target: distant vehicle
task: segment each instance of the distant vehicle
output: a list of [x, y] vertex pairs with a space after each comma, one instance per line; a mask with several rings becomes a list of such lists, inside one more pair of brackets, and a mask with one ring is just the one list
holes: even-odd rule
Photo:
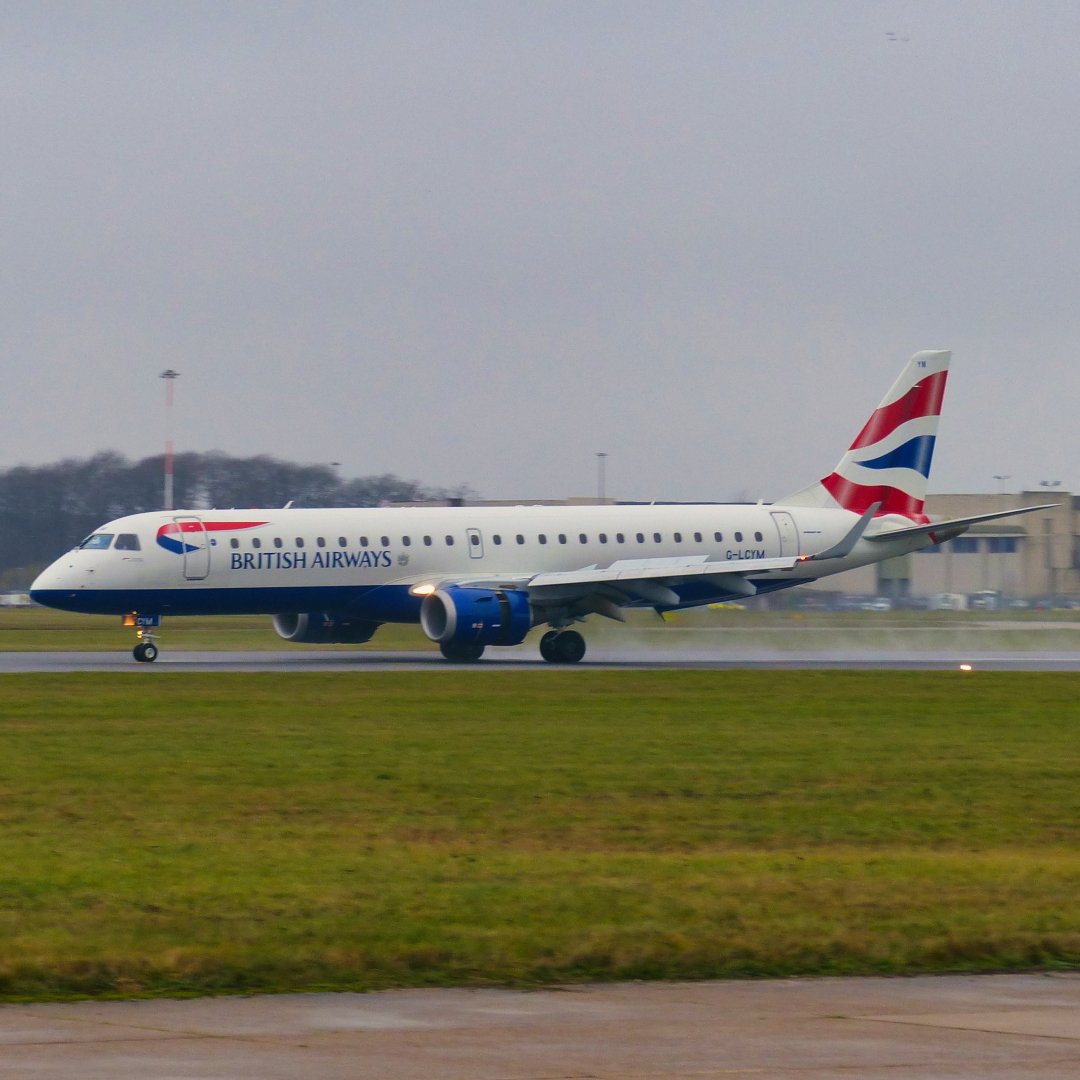
[[32, 602], [29, 594], [25, 592], [5, 592], [0, 594], [0, 607], [26, 607], [31, 606]]
[[517, 646], [534, 626], [547, 626], [539, 642], [540, 655], [550, 662], [571, 663], [585, 656], [585, 640], [572, 626], [593, 614], [621, 621], [627, 608], [649, 607], [663, 613], [766, 594], [944, 542], [980, 522], [1043, 509], [1033, 506], [932, 523], [923, 509], [950, 356], [948, 351], [923, 351], [912, 357], [831, 473], [772, 505], [637, 505], [332, 509], [183, 510], [143, 513], [108, 522], [44, 571], [31, 587], [34, 600], [52, 607], [84, 613], [120, 614], [137, 630], [136, 661], [157, 659], [156, 631], [163, 615], [269, 614], [279, 635], [292, 643], [366, 643], [383, 622], [417, 623], [450, 661], [476, 661], [488, 646]]
[[980, 590], [969, 595], [969, 604], [972, 609], [981, 610], [997, 610], [1001, 605], [1001, 593], [995, 590]]
[[893, 604], [891, 599], [884, 597], [877, 597], [867, 602], [863, 606], [863, 610], [881, 612], [893, 611]]
[[968, 599], [965, 594], [957, 593], [936, 593], [929, 598], [929, 610], [949, 610], [962, 611], [968, 609]]

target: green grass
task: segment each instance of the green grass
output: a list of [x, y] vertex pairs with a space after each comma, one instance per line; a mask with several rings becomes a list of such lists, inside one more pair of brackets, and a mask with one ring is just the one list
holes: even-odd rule
[[1067, 674], [804, 672], [440, 672], [292, 675], [8, 675], [0, 680], [0, 998], [16, 999], [592, 980], [1076, 967], [1080, 962], [1080, 756], [1080, 678]]

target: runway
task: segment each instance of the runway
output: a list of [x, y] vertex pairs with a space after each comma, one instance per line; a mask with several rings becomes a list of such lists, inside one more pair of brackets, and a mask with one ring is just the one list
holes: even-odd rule
[[240, 1080], [714, 1080], [739, 1076], [792, 1080], [1013, 1080], [1070, 1080], [1080, 1074], [1080, 975], [1061, 974], [596, 985], [529, 992], [500, 990], [431, 990], [162, 1001], [0, 1006], [0, 1077], [24, 1080], [145, 1080], [149, 1078]]
[[583, 662], [571, 666], [544, 663], [532, 648], [492, 650], [492, 655], [475, 664], [451, 664], [432, 651], [304, 650], [240, 651], [163, 651], [155, 664], [137, 664], [128, 652], [0, 652], [0, 673], [129, 672], [149, 677], [161, 672], [359, 672], [412, 671], [444, 672], [469, 671], [708, 670], [766, 669], [807, 670], [958, 670], [965, 664], [977, 671], [1080, 671], [1080, 651], [1054, 651], [851, 649], [804, 652], [768, 649], [741, 649], [721, 652], [698, 649], [660, 650], [609, 647], [591, 649]]

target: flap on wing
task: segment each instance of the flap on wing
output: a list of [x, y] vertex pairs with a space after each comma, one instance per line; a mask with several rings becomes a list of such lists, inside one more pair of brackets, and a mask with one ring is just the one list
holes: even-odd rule
[[534, 576], [527, 582], [530, 590], [577, 585], [628, 584], [632, 582], [661, 579], [673, 582], [688, 579], [723, 575], [744, 577], [749, 574], [793, 569], [802, 560], [797, 556], [761, 559], [709, 561], [703, 556], [618, 561], [603, 569], [594, 566], [572, 571], [543, 572]]

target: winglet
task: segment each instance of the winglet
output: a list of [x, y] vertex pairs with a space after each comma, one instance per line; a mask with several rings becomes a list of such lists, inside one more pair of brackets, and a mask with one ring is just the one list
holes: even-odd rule
[[851, 529], [839, 542], [830, 548], [809, 557], [808, 561], [813, 561], [847, 557], [861, 538], [870, 522], [883, 504], [879, 501], [873, 503], [865, 510]]

